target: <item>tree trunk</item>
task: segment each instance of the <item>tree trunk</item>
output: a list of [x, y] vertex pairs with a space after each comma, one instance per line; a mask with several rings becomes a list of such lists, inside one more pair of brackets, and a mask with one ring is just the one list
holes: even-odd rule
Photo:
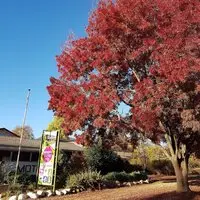
[[178, 161], [178, 158], [176, 158], [176, 159], [172, 161], [176, 177], [177, 183], [177, 192], [186, 192], [190, 191], [189, 185], [188, 182], [188, 158], [184, 158], [182, 161]]

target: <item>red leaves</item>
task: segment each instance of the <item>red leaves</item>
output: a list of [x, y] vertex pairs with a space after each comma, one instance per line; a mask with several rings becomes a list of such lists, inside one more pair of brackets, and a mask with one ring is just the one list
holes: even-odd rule
[[140, 127], [140, 129], [141, 129], [147, 133], [152, 133], [157, 130], [155, 129], [158, 128], [158, 113], [154, 112], [156, 111], [149, 110], [142, 108], [134, 108], [132, 109], [133, 115], [132, 119], [135, 127]]
[[83, 145], [85, 140], [84, 139], [84, 135], [75, 135], [75, 139], [77, 144], [79, 144]]
[[[48, 90], [51, 98], [49, 102], [49, 108], [53, 110], [55, 114], [65, 119], [64, 125], [67, 131], [71, 131], [81, 128], [87, 129], [88, 124], [95, 127], [100, 127], [107, 126], [107, 121], [111, 118], [113, 110], [117, 108], [118, 104], [122, 101], [133, 107], [131, 111], [133, 125], [146, 131], [157, 135], [160, 130], [158, 121], [164, 112], [165, 104], [168, 104], [170, 100], [174, 101], [179, 100], [173, 111], [175, 114], [182, 107], [181, 96], [185, 96], [179, 87], [183, 83], [187, 82], [191, 75], [200, 71], [200, 7], [200, 2], [196, 0], [191, 1], [185, 0], [118, 0], [114, 1], [110, 0], [101, 0], [89, 20], [89, 24], [87, 30], [88, 36], [77, 40], [71, 40], [65, 45], [61, 55], [56, 57], [58, 67], [60, 74], [59, 79], [52, 79]], [[198, 86], [196, 93], [200, 90]]]
[[105, 124], [105, 120], [103, 118], [99, 117], [97, 117], [94, 121], [93, 125], [98, 128], [100, 128], [104, 126]]

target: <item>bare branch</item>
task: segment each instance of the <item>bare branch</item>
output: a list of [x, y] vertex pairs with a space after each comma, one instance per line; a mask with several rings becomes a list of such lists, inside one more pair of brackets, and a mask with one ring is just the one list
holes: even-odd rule
[[133, 107], [133, 105], [125, 101], [118, 92], [117, 90], [117, 94], [120, 100], [121, 101], [127, 105], [131, 107]]
[[167, 142], [171, 155], [171, 156], [175, 156], [174, 155], [175, 152], [173, 151], [172, 142], [170, 136], [167, 134], [165, 134], [165, 138]]
[[171, 160], [171, 156], [170, 155], [164, 147], [160, 145], [156, 145], [159, 146], [168, 159]]
[[136, 73], [134, 69], [132, 69], [134, 75], [138, 82], [140, 82], [140, 78], [139, 77]]

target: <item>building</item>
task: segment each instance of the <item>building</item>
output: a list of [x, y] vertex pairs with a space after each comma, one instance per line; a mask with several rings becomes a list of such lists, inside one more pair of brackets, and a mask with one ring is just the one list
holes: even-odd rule
[[[0, 162], [3, 167], [4, 171], [8, 173], [15, 170], [16, 163], [19, 145], [20, 138], [14, 133], [4, 128], [0, 128]], [[32, 175], [36, 174], [38, 162], [39, 152], [41, 143], [41, 139], [24, 139], [22, 140], [21, 151], [19, 161], [19, 166], [18, 170], [22, 173], [26, 173]], [[62, 141], [61, 139], [59, 149], [63, 151], [66, 155], [70, 157], [73, 152], [80, 152], [80, 154], [83, 150], [83, 147], [79, 145], [74, 142]]]
[[11, 131], [5, 128], [0, 128], [0, 138], [1, 136], [12, 137], [20, 137], [18, 135]]

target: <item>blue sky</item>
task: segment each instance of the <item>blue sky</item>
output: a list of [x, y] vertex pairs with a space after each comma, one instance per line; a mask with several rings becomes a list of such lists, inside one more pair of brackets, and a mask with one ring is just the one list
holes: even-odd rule
[[21, 125], [22, 123], [25, 106], [26, 97], [28, 88], [31, 88], [31, 93], [26, 123], [32, 127], [36, 137], [40, 136], [42, 132], [51, 120], [53, 115], [51, 111], [47, 111], [49, 97], [46, 88], [49, 83], [50, 76], [58, 76], [56, 64], [55, 60], [55, 56], [59, 54], [63, 45], [66, 40], [68, 35], [72, 32], [78, 37], [84, 36], [89, 14], [96, 5], [97, 0], [24, 0], [1, 0], [0, 11], [0, 68], [1, 72], [0, 85], [0, 127], [4, 127], [11, 130], [17, 125]]

